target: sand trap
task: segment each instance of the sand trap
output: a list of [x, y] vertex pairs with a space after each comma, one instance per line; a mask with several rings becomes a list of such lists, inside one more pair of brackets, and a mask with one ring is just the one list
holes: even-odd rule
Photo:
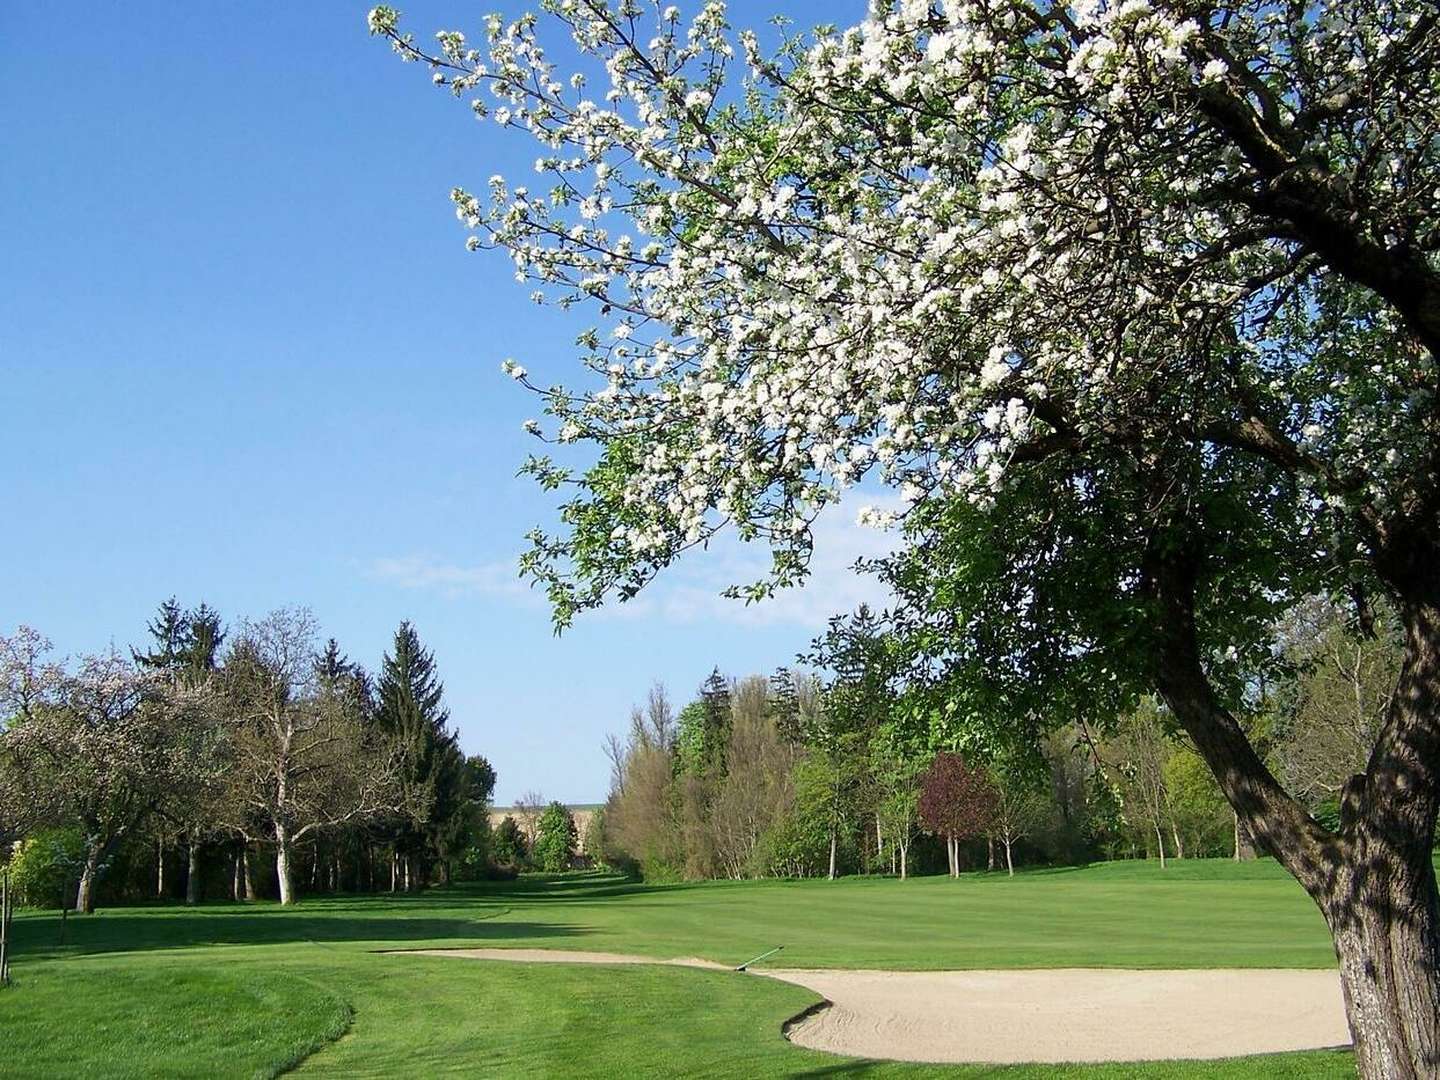
[[[1350, 1043], [1338, 974], [1331, 971], [1265, 970], [1145, 970], [1081, 969], [917, 972], [767, 969], [751, 972], [806, 987], [822, 995], [828, 1003], [785, 1025], [785, 1035], [798, 1045], [851, 1056], [942, 1063], [1084, 1062], [1214, 1058], [1341, 1046]], [[665, 960], [623, 954], [537, 949], [407, 950], [422, 955], [552, 963], [665, 964], [727, 970], [723, 965], [692, 958]]]
[[1338, 973], [1324, 971], [1258, 970], [1162, 970], [1063, 969], [1028, 971], [879, 972], [873, 971], [768, 971], [768, 975], [815, 990], [832, 1004], [789, 1025], [786, 1033], [796, 1044], [848, 1055], [928, 1062], [1041, 1063], [1213, 1058], [1338, 1046], [1350, 1043]]

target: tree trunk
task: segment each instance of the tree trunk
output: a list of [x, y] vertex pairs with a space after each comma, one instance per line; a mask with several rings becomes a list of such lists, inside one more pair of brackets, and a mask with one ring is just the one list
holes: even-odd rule
[[242, 868], [242, 851], [236, 850], [232, 856], [232, 898], [234, 902], [241, 902], [244, 897], [244, 888]]
[[875, 821], [877, 848], [877, 858], [882, 861], [884, 857], [884, 840], [881, 822], [881, 814], [877, 811], [875, 815]]
[[1233, 857], [1236, 862], [1251, 860], [1257, 856], [1249, 832], [1239, 814], [1234, 813], [1234, 852]]
[[1008, 833], [1002, 837], [1005, 854], [1005, 859], [1007, 870], [1007, 876], [1014, 877], [1014, 868], [1012, 856], [1012, 840]]
[[97, 877], [99, 864], [102, 852], [100, 845], [93, 843], [87, 845], [85, 863], [78, 883], [75, 908], [79, 913], [90, 914], [94, 911], [93, 892]]
[[1285, 792], [1256, 753], [1236, 719], [1220, 704], [1205, 674], [1195, 627], [1194, 603], [1197, 560], [1156, 560], [1147, 568], [1160, 609], [1155, 650], [1157, 687], [1192, 739], [1257, 845], [1275, 856], [1317, 902], [1330, 927], [1340, 968], [1357, 1069], [1366, 1080], [1418, 1080], [1440, 1076], [1440, 903], [1431, 851], [1440, 804], [1440, 577], [1435, 573], [1440, 537], [1432, 518], [1425, 518], [1418, 533], [1391, 533], [1375, 566], [1396, 594], [1405, 633], [1405, 656], [1387, 714], [1364, 772], [1347, 783], [1341, 802], [1340, 828], [1333, 833], [1321, 826]]
[[828, 880], [836, 880], [837, 872], [837, 832], [833, 825], [830, 834], [829, 851]]
[[390, 889], [388, 890], [392, 893], [396, 892], [399, 872], [399, 856], [398, 851], [392, 851], [391, 860]]
[[[1352, 778], [1342, 797], [1340, 834], [1344, 839], [1340, 860], [1319, 891], [1311, 885], [1334, 936], [1358, 1068], [1363, 1077], [1408, 1080], [1440, 1076], [1440, 900], [1431, 853], [1440, 801], [1440, 591], [1431, 583], [1426, 598], [1403, 606], [1407, 650], [1390, 710], [1365, 775]], [[1427, 566], [1418, 581], [1434, 582], [1434, 566]]]
[[288, 906], [295, 902], [294, 884], [292, 874], [292, 841], [285, 826], [276, 826], [276, 869], [281, 905]]
[[1174, 858], [1184, 860], [1184, 848], [1178, 828], [1172, 820], [1171, 827], [1171, 833], [1174, 844]]
[[902, 881], [907, 879], [908, 842], [904, 841], [897, 841], [897, 845], [899, 849], [899, 876]]
[[249, 857], [249, 845], [247, 841], [242, 847], [240, 856], [244, 883], [244, 899], [248, 902], [256, 901], [257, 893], [252, 863]]
[[1359, 1073], [1364, 1077], [1409, 1080], [1440, 1076], [1440, 907], [1437, 903], [1435, 876], [1428, 857], [1406, 866], [1378, 852], [1349, 859], [1329, 902], [1320, 903], [1333, 934]]
[[163, 900], [166, 895], [165, 860], [165, 846], [163, 836], [157, 840], [156, 898]]
[[1158, 821], [1152, 826], [1157, 840], [1157, 847], [1160, 866], [1162, 870], [1166, 869], [1166, 855], [1164, 843], [1163, 833]]
[[986, 833], [987, 847], [987, 864], [986, 869], [988, 873], [995, 869], [995, 850], [993, 834]]
[[188, 840], [187, 876], [186, 887], [186, 905], [195, 906], [200, 900], [200, 861], [199, 857], [200, 845], [193, 832]]

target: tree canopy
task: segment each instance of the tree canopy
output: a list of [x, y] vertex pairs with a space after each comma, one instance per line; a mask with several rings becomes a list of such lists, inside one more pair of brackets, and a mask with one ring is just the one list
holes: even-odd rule
[[[503, 247], [542, 303], [593, 303], [607, 321], [579, 338], [590, 381], [577, 389], [541, 384], [512, 359], [504, 370], [539, 394], [549, 422], [528, 425], [542, 440], [594, 445], [577, 466], [539, 454], [527, 468], [547, 488], [575, 485], [555, 535], [537, 530], [523, 569], [548, 589], [558, 626], [609, 598], [627, 599], [680, 554], [727, 527], [773, 550], [772, 574], [732, 590], [752, 600], [805, 577], [817, 515], [862, 481], [890, 485], [899, 501], [860, 516], [904, 528], [907, 545], [886, 572], [902, 596], [903, 638], [952, 723], [1032, 746], [1047, 727], [1092, 708], [1116, 715], [1156, 690], [1250, 830], [1313, 894], [1337, 936], [1362, 1068], [1372, 1075], [1416, 1075], [1440, 1061], [1440, 908], [1429, 853], [1440, 795], [1440, 287], [1440, 11], [1403, 0], [999, 0], [879, 2], [860, 26], [786, 38], [772, 54], [710, 2], [686, 26], [674, 7], [578, 0], [549, 7], [584, 56], [573, 76], [559, 70], [534, 17], [487, 20], [483, 52], [450, 30], [426, 53], [378, 6], [369, 25], [478, 114], [537, 138], [542, 191], [493, 176], [482, 191], [452, 194], [472, 247]], [[1397, 695], [1335, 832], [1321, 825], [1275, 780], [1235, 715], [1284, 610], [1312, 595], [1348, 596], [1362, 626], [1377, 592], [1397, 603], [1408, 646]], [[1402, 946], [1387, 911], [1419, 911]], [[1405, 1020], [1385, 1001], [1421, 1002]]]

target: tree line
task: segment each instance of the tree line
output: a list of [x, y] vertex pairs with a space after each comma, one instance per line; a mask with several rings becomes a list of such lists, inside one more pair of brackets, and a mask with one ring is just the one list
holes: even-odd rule
[[270, 895], [289, 905], [302, 893], [415, 889], [482, 871], [488, 862], [488, 804], [497, 777], [485, 757], [464, 755], [452, 728], [434, 658], [410, 623], [402, 621], [375, 675], [347, 657], [333, 638], [321, 643], [315, 619], [304, 609], [281, 609], [226, 629], [219, 614], [205, 604], [186, 610], [173, 598], [161, 605], [142, 647], [62, 660], [40, 632], [26, 627], [0, 639], [0, 851], [23, 903], [93, 910], [98, 900], [229, 897], [241, 901]]
[[[957, 739], [923, 686], [907, 684], [896, 669], [894, 629], [886, 617], [864, 609], [834, 623], [803, 658], [811, 667], [781, 667], [771, 676], [727, 678], [716, 669], [680, 709], [658, 682], [632, 711], [627, 731], [605, 742], [612, 775], [607, 803], [592, 821], [586, 851], [608, 864], [654, 880], [932, 873], [1033, 864], [1078, 864], [1100, 859], [1149, 858], [1163, 870], [1169, 860], [1198, 857], [1254, 858], [1256, 844], [1226, 800], [1196, 749], [1161, 701], [1147, 697], [1125, 710], [1052, 727], [1029, 754], [1012, 742]], [[1281, 678], [1251, 680], [1245, 722], [1271, 769], [1288, 780], [1318, 820], [1337, 821], [1345, 782], [1364, 766], [1367, 747], [1395, 689], [1403, 649], [1395, 619], [1383, 610], [1369, 631], [1352, 626], [1335, 605], [1316, 602], [1292, 610], [1273, 630]]]

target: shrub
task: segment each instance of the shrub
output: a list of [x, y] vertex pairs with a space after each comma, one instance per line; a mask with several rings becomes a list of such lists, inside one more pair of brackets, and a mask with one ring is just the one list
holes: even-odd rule
[[77, 828], [47, 830], [21, 843], [10, 861], [11, 882], [16, 894], [16, 901], [19, 906], [34, 908], [63, 907], [78, 878], [84, 859], [84, 841]]

